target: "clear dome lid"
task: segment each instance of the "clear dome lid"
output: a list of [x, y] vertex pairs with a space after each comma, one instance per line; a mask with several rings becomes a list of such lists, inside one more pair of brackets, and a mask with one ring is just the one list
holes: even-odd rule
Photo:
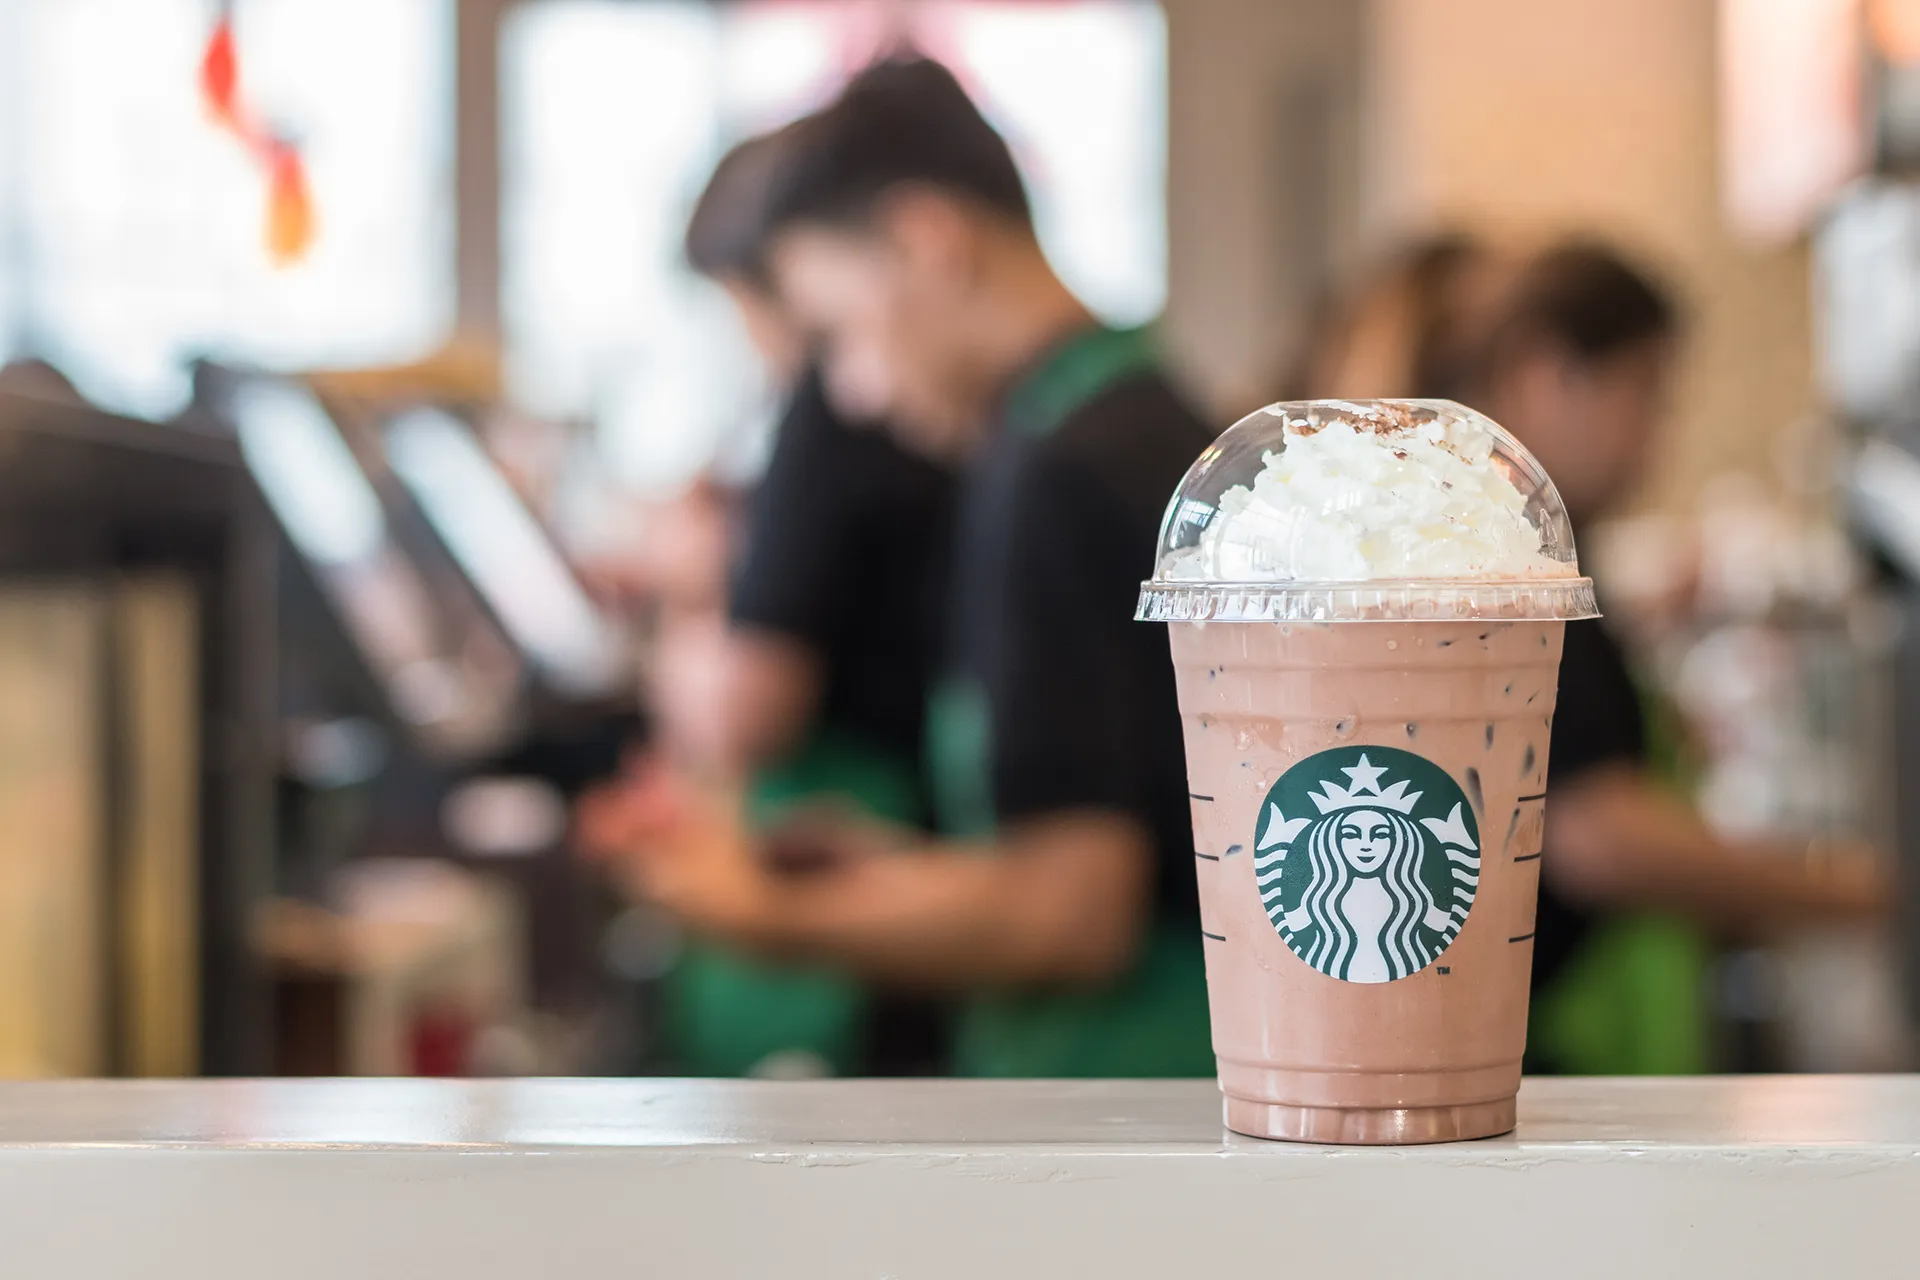
[[1166, 509], [1153, 578], [1143, 585], [1136, 618], [1147, 621], [1249, 621], [1542, 620], [1596, 617], [1591, 581], [1579, 575], [1573, 536], [1561, 498], [1543, 468], [1513, 436], [1478, 411], [1444, 400], [1280, 402], [1255, 412], [1226, 431], [1190, 468]]

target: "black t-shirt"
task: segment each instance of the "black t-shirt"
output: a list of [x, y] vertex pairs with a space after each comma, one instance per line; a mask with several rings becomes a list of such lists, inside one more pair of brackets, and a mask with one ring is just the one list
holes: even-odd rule
[[[1620, 648], [1597, 619], [1568, 623], [1549, 751], [1549, 807], [1554, 789], [1590, 770], [1609, 763], [1645, 761], [1645, 730], [1638, 694]], [[1591, 929], [1597, 913], [1567, 900], [1553, 890], [1550, 877], [1542, 877], [1538, 909], [1533, 964], [1534, 991], [1539, 994], [1555, 979]], [[1544, 850], [1544, 861], [1551, 862], [1553, 851]]]
[[947, 560], [955, 487], [952, 475], [897, 446], [880, 428], [849, 425], [829, 408], [817, 375], [808, 373], [781, 420], [766, 472], [749, 500], [743, 550], [730, 585], [729, 613], [733, 623], [787, 636], [810, 647], [824, 666], [820, 721], [857, 735], [906, 759], [919, 759], [928, 689], [937, 650], [936, 612]]
[[954, 670], [978, 690], [984, 709], [986, 792], [996, 824], [1072, 809], [1095, 808], [1132, 814], [1152, 833], [1157, 853], [1156, 900], [1164, 914], [1198, 917], [1182, 732], [1165, 629], [1133, 621], [1140, 582], [1151, 574], [1158, 531], [1167, 499], [1214, 433], [1141, 354], [1129, 358], [1130, 335], [1102, 333], [1055, 379], [1036, 416], [1007, 422], [968, 477], [960, 511], [952, 615]]

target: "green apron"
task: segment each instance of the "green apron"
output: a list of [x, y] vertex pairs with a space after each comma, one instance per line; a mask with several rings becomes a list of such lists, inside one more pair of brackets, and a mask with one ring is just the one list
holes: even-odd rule
[[[1695, 1075], [1710, 1070], [1709, 1015], [1705, 996], [1712, 951], [1700, 929], [1687, 921], [1653, 914], [1621, 914], [1601, 918], [1548, 987], [1534, 993], [1528, 1039], [1529, 1054], [1569, 1075]], [[1682, 793], [1693, 791], [1694, 771], [1682, 748], [1676, 715], [1664, 700], [1643, 690], [1641, 699], [1648, 728], [1649, 772]]]
[[1528, 1049], [1561, 1073], [1575, 1075], [1676, 1075], [1701, 1073], [1710, 1069], [1705, 988], [1710, 952], [1698, 929], [1686, 921], [1650, 915], [1631, 915], [1600, 919], [1551, 984], [1534, 995]]
[[1092, 991], [1007, 993], [975, 997], [962, 1011], [955, 1038], [956, 1074], [985, 1077], [1050, 1078], [1139, 1078], [1212, 1077], [1217, 1070], [1211, 1044], [1203, 955], [1197, 931], [1162, 922], [1154, 927], [1132, 969], [1111, 985]]
[[[774, 1054], [803, 1053], [822, 1059], [837, 1076], [859, 1072], [869, 1003], [865, 989], [835, 969], [764, 962], [711, 943], [690, 942], [663, 985], [665, 1035], [679, 1071], [698, 1076], [743, 1076]], [[913, 765], [850, 734], [827, 726], [816, 731], [791, 758], [756, 775], [748, 799], [749, 819], [761, 827], [777, 820], [796, 804], [840, 800], [882, 820], [916, 824], [924, 817], [920, 781]]]
[[[1004, 991], [977, 995], [966, 1001], [959, 1015], [954, 1047], [956, 1074], [983, 1077], [1151, 1077], [1210, 1076], [1216, 1071], [1210, 1041], [1203, 955], [1197, 931], [1162, 923], [1155, 925], [1130, 971], [1101, 989], [1081, 991]], [[987, 698], [977, 684], [951, 678], [935, 690], [929, 704], [928, 751], [936, 816], [943, 833], [976, 838], [991, 834], [996, 825], [990, 785], [991, 719]], [[1067, 343], [1007, 397], [1006, 427], [1021, 434], [1045, 436], [1079, 407], [1121, 379], [1158, 366], [1153, 344], [1145, 332], [1094, 329]]]

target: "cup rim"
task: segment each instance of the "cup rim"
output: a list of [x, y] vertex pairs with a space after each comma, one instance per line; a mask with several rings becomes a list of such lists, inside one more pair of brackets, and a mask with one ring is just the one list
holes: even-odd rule
[[1600, 617], [1590, 577], [1540, 577], [1499, 579], [1417, 579], [1361, 581], [1298, 581], [1250, 583], [1147, 580], [1142, 583], [1134, 620], [1149, 622], [1287, 622], [1574, 621]]

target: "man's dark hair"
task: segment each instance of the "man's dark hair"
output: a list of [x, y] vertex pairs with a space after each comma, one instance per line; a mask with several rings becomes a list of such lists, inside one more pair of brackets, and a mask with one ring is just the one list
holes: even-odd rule
[[1654, 340], [1672, 337], [1681, 325], [1677, 304], [1660, 284], [1609, 247], [1591, 242], [1570, 242], [1544, 252], [1522, 267], [1493, 331], [1490, 355], [1496, 363], [1529, 344], [1543, 339], [1560, 346], [1582, 363], [1599, 363]]
[[711, 279], [734, 277], [764, 289], [768, 284], [765, 254], [767, 205], [784, 151], [784, 130], [751, 137], [735, 145], [719, 160], [695, 204], [685, 232], [684, 249], [687, 260], [695, 271]]
[[883, 197], [901, 186], [922, 185], [965, 199], [1030, 226], [1029, 198], [1009, 149], [946, 67], [928, 59], [899, 57], [876, 62], [851, 80], [833, 103], [793, 125], [766, 207], [767, 232], [802, 224], [853, 227], [867, 225]]

